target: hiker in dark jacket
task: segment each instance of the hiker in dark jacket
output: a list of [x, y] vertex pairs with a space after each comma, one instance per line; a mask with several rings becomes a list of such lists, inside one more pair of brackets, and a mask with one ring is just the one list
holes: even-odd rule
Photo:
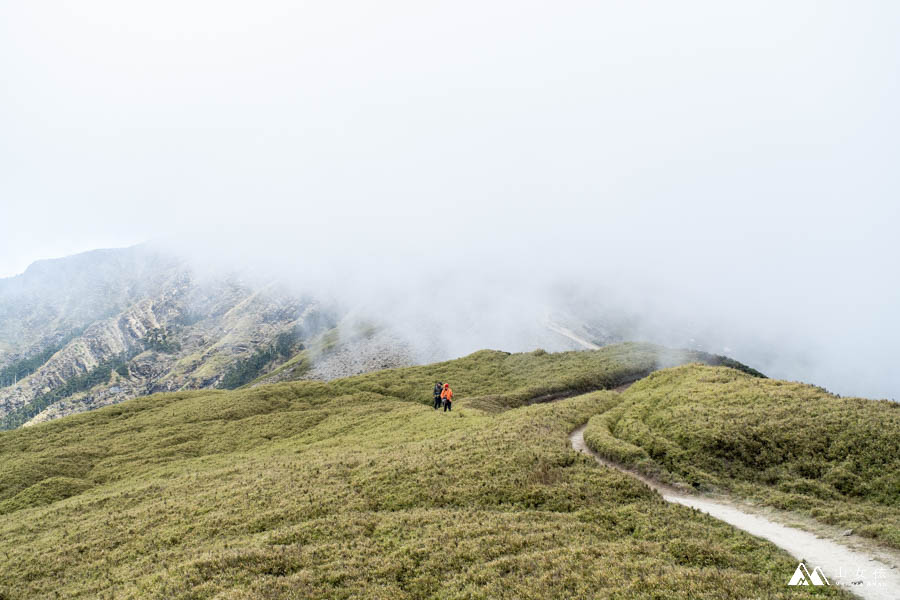
[[440, 408], [442, 400], [441, 395], [443, 390], [443, 386], [442, 382], [437, 382], [434, 387], [433, 394], [433, 408], [436, 410]]

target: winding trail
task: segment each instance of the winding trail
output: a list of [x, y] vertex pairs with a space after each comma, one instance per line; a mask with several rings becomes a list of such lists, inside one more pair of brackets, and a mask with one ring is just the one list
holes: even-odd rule
[[[794, 527], [790, 527], [776, 522], [765, 516], [751, 513], [731, 503], [698, 495], [688, 494], [673, 487], [662, 484], [634, 471], [604, 459], [586, 445], [583, 436], [586, 424], [573, 431], [569, 436], [572, 448], [593, 457], [598, 463], [625, 473], [641, 481], [657, 492], [667, 501], [694, 508], [756, 536], [763, 538], [775, 544], [806, 564], [810, 572], [816, 567], [821, 567], [832, 585], [839, 585], [861, 598], [868, 600], [900, 600], [900, 555], [887, 549], [872, 549], [871, 543], [856, 536], [850, 536], [845, 539], [863, 547], [857, 549]], [[785, 586], [792, 574], [784, 573]]]

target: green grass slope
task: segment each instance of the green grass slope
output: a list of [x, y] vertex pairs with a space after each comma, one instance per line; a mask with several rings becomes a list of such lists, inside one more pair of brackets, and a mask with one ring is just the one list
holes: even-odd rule
[[[567, 447], [568, 432], [619, 403], [619, 394], [602, 391], [526, 406], [532, 397], [620, 384], [672, 357], [655, 347], [631, 344], [586, 353], [510, 355], [484, 351], [449, 363], [375, 373], [328, 383], [289, 383], [235, 391], [205, 391], [152, 396], [0, 435], [0, 598], [219, 598], [622, 598], [794, 598], [785, 583], [797, 564], [769, 544], [684, 507], [670, 505], [631, 478], [600, 466]], [[428, 408], [431, 384], [437, 376], [454, 383], [459, 397], [451, 414]], [[814, 589], [802, 594], [845, 598], [838, 589]]]
[[752, 377], [728, 368], [690, 365], [657, 372], [627, 389], [617, 407], [592, 418], [584, 435], [588, 445], [609, 458], [634, 466], [651, 475], [690, 484], [699, 489], [720, 489], [779, 508], [801, 512], [829, 524], [853, 529], [900, 549], [900, 403], [853, 398], [839, 398], [816, 386]]

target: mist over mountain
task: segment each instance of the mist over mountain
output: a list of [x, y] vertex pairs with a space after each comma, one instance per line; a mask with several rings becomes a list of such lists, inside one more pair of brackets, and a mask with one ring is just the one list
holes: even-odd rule
[[[898, 381], [887, 363], [890, 355], [871, 334], [871, 323], [853, 332], [853, 316], [830, 313], [819, 295], [818, 307], [805, 304], [785, 276], [797, 273], [774, 270], [755, 276], [739, 272], [740, 255], [709, 255], [704, 262], [691, 265], [690, 248], [674, 245], [661, 265], [650, 266], [614, 243], [574, 241], [560, 248], [509, 239], [504, 254], [480, 260], [497, 238], [460, 240], [470, 254], [461, 255], [453, 244], [407, 252], [412, 246], [348, 227], [344, 232], [355, 242], [348, 248], [314, 235], [297, 240], [275, 227], [268, 238], [246, 229], [232, 244], [201, 236], [189, 241], [168, 238], [130, 248], [101, 250], [34, 264], [19, 276], [0, 280], [0, 411], [7, 427], [33, 423], [160, 391], [244, 386], [303, 378], [328, 379], [385, 368], [445, 360], [486, 348], [511, 351], [588, 349], [626, 340], [646, 341], [729, 356], [774, 377], [818, 383], [840, 394], [894, 397]], [[836, 352], [825, 336], [837, 335], [847, 353]], [[801, 276], [795, 284], [803, 288], [811, 283]]]
[[[47, 10], [30, 3], [8, 3], [0, 11], [10, 30], [0, 40], [0, 66], [8, 94], [0, 94], [0, 203], [0, 274], [15, 275], [37, 259], [152, 241], [210, 283], [208, 305], [230, 297], [221, 286], [235, 276], [248, 295], [274, 283], [292, 298], [309, 297], [343, 316], [380, 323], [417, 362], [459, 356], [483, 347], [511, 350], [576, 343], [546, 326], [548, 321], [589, 340], [642, 339], [734, 355], [773, 376], [813, 382], [838, 393], [893, 398], [900, 396], [896, 341], [900, 339], [897, 157], [900, 153], [897, 72], [899, 7], [891, 3], [758, 2], [742, 5], [698, 1], [687, 5], [498, 3], [437, 2], [424, 6], [280, 2], [163, 4], [152, 10], [94, 0]], [[111, 255], [112, 263], [38, 275], [48, 262], [2, 284], [0, 361], [25, 360], [69, 339], [79, 329], [159, 294], [172, 273]]]
[[229, 388], [305, 378], [327, 379], [445, 358], [483, 341], [514, 348], [578, 349], [621, 339], [610, 331], [569, 320], [560, 326], [546, 306], [544, 312], [525, 313], [511, 306], [511, 318], [481, 330], [496, 313], [474, 311], [472, 305], [459, 305], [454, 326], [470, 321], [455, 331], [442, 329], [436, 309], [446, 310], [447, 288], [422, 312], [411, 312], [410, 298], [383, 288], [377, 305], [370, 282], [356, 297], [339, 293], [350, 280], [346, 274], [341, 286], [330, 286], [318, 279], [280, 271], [277, 259], [267, 266], [228, 256], [221, 248], [208, 256], [196, 248], [192, 254], [180, 254], [164, 244], [146, 244], [129, 248], [99, 250], [60, 259], [37, 262], [17, 277], [0, 280], [2, 319], [0, 336], [0, 417], [5, 428], [39, 422], [157, 392], [210, 388]]
[[547, 321], [593, 331], [593, 341], [641, 340], [730, 355], [772, 376], [814, 383], [842, 395], [900, 398], [900, 373], [894, 367], [896, 339], [900, 339], [900, 281], [889, 265], [893, 241], [882, 238], [850, 243], [816, 239], [783, 241], [768, 235], [735, 241], [669, 238], [663, 233], [622, 240], [597, 213], [595, 221], [563, 221], [561, 214], [541, 220], [529, 215], [511, 215], [505, 222], [451, 217], [437, 226], [408, 219], [343, 220], [324, 226], [245, 227], [238, 233], [226, 228], [225, 244], [214, 235], [162, 240], [157, 243], [192, 260], [199, 270], [220, 272], [235, 267], [311, 290], [349, 312], [357, 311], [390, 327], [412, 341], [421, 362], [460, 356], [484, 347], [524, 352], [546, 343], [551, 350], [557, 334], [546, 340]]

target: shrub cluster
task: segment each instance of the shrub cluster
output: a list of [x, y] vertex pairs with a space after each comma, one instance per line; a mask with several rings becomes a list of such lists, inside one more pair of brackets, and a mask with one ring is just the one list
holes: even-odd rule
[[180, 351], [181, 347], [177, 340], [175, 340], [167, 328], [155, 328], [148, 331], [142, 339], [142, 344], [145, 349], [163, 353], [170, 354]]

